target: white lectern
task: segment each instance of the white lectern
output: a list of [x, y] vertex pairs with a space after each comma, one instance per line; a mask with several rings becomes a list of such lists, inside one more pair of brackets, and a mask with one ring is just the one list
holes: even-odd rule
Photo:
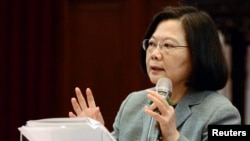
[[24, 135], [29, 141], [115, 141], [115, 140], [108, 130], [100, 123], [97, 121], [90, 118], [46, 118], [48, 119], [31, 120], [27, 121], [26, 125], [18, 128], [18, 129], [21, 133], [20, 138], [21, 141]]

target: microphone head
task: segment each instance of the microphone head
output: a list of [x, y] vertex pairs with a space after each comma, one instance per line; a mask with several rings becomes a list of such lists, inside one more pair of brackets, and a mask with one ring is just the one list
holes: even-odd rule
[[168, 95], [172, 93], [172, 83], [170, 79], [166, 78], [160, 78], [157, 83], [156, 86], [156, 91], [160, 94], [167, 98], [168, 98]]

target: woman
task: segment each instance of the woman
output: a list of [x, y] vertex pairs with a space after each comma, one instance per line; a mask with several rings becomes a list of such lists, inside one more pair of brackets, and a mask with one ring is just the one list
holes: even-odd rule
[[[154, 90], [154, 88], [135, 92], [129, 94], [122, 104], [117, 115], [113, 125], [114, 129], [112, 133], [115, 138], [120, 141], [146, 141], [149, 128], [149, 122], [151, 117], [158, 121], [161, 134], [158, 140], [169, 141], [184, 141], [188, 140], [195, 141], [203, 141], [208, 139], [208, 125], [217, 124], [241, 124], [241, 118], [239, 112], [226, 97], [217, 93], [217, 90], [221, 89], [225, 86], [228, 76], [228, 70], [224, 58], [216, 27], [209, 15], [190, 6], [183, 6], [179, 7], [167, 7], [161, 12], [156, 15], [147, 32], [142, 43], [142, 47], [140, 51], [141, 55], [141, 65], [143, 71], [153, 84], [156, 84], [159, 79], [163, 77], [169, 78], [172, 82], [173, 88], [170, 99], [171, 105], [168, 104], [165, 99]], [[100, 112], [99, 107], [96, 107], [92, 93], [88, 87], [86, 91], [89, 107], [88, 107], [83, 96], [78, 88], [76, 88], [76, 94], [79, 101], [72, 97], [72, 103], [75, 113], [70, 112], [68, 117], [80, 117], [87, 116], [95, 119], [105, 124]], [[148, 101], [152, 101], [153, 105], [148, 105]], [[157, 108], [159, 112], [153, 112]]]

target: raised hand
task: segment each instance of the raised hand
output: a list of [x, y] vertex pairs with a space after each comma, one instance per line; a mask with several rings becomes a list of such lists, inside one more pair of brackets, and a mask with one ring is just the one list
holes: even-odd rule
[[75, 89], [76, 94], [76, 98], [73, 97], [71, 100], [72, 105], [75, 113], [71, 112], [70, 110], [69, 115], [70, 118], [79, 117], [89, 117], [98, 121], [104, 125], [104, 120], [100, 111], [100, 109], [95, 103], [94, 97], [93, 97], [91, 89], [89, 88], [86, 89], [87, 103], [81, 91], [77, 86]]

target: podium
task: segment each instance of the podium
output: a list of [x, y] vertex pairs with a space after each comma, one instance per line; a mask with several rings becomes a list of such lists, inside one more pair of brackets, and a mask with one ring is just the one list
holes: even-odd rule
[[18, 128], [20, 132], [20, 141], [22, 141], [24, 135], [29, 141], [115, 141], [115, 140], [108, 130], [99, 122], [90, 118], [46, 118], [48, 119], [31, 120], [27, 121], [25, 125]]

